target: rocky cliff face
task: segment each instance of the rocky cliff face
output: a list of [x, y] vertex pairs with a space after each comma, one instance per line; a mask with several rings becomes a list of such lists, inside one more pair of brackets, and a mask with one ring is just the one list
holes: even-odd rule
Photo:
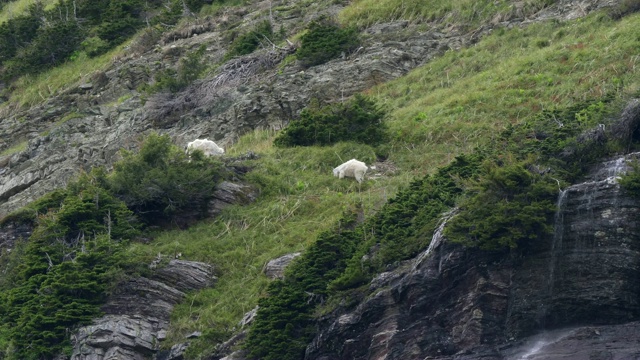
[[[74, 348], [71, 360], [89, 360], [120, 359], [143, 360], [157, 353], [161, 342], [165, 338], [171, 312], [174, 306], [181, 301], [187, 291], [200, 289], [213, 285], [216, 279], [213, 273], [213, 267], [204, 263], [176, 260], [172, 260], [148, 277], [140, 277], [125, 281], [119, 285], [102, 309], [106, 315], [95, 320], [94, 324], [80, 328], [72, 336]], [[179, 354], [175, 354], [168, 359], [178, 358]]]
[[[337, 313], [323, 320], [322, 330], [307, 350], [306, 359], [472, 359], [580, 359], [610, 359], [635, 358], [640, 337], [631, 330], [639, 326], [633, 322], [640, 317], [640, 228], [640, 201], [626, 195], [617, 182], [617, 176], [628, 169], [629, 160], [638, 158], [639, 154], [631, 154], [603, 163], [595, 168], [584, 181], [562, 190], [559, 195], [554, 234], [524, 254], [515, 255], [480, 253], [447, 242], [440, 234], [441, 228], [435, 233], [430, 247], [424, 253], [391, 272], [381, 274], [371, 282], [368, 296], [355, 308]], [[625, 343], [605, 348], [603, 342], [618, 337], [625, 337]], [[515, 341], [538, 333], [543, 334], [519, 342]], [[566, 328], [571, 329], [552, 332], [547, 330]]]

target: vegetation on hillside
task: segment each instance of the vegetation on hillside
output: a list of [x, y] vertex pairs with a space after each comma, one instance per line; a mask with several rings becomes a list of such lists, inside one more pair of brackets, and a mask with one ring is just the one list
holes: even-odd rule
[[28, 209], [34, 212], [38, 209], [37, 227], [27, 243], [20, 246], [18, 252], [13, 252], [7, 266], [13, 270], [3, 284], [0, 296], [1, 345], [0, 353], [6, 359], [34, 359], [51, 358], [60, 353], [68, 351], [69, 343], [67, 330], [75, 325], [88, 323], [99, 314], [99, 307], [104, 300], [108, 289], [118, 279], [120, 268], [123, 263], [122, 248], [139, 232], [132, 213], [122, 202], [96, 184], [96, 179], [89, 175], [85, 175], [66, 189], [55, 192], [42, 199]]
[[[640, 44], [637, 32], [638, 14], [613, 20], [604, 12], [566, 23], [550, 22], [511, 29], [498, 28], [471, 48], [448, 52], [404, 77], [366, 91], [370, 98], [360, 98], [328, 108], [308, 108], [299, 123], [277, 135], [270, 131], [257, 131], [241, 138], [229, 154], [252, 150], [260, 156], [247, 164], [253, 168], [246, 179], [261, 189], [261, 199], [247, 207], [230, 206], [217, 218], [186, 229], [157, 233], [152, 244], [132, 243], [105, 254], [101, 244], [115, 242], [104, 234], [104, 214], [87, 215], [85, 235], [94, 225], [97, 256], [113, 258], [113, 268], [95, 269], [88, 261], [76, 261], [90, 270], [77, 286], [99, 280], [108, 284], [107, 274], [117, 274], [121, 257], [140, 264], [159, 253], [182, 253], [185, 258], [209, 262], [216, 265], [219, 277], [216, 287], [189, 294], [185, 303], [176, 307], [167, 343], [182, 341], [184, 335], [200, 329], [204, 336], [191, 342], [189, 358], [204, 358], [233, 333], [241, 316], [260, 302], [261, 309], [246, 346], [256, 356], [298, 359], [313, 331], [313, 317], [321, 300], [349, 305], [352, 294], [363, 294], [365, 285], [375, 274], [417, 254], [429, 244], [433, 232], [445, 211], [458, 205], [459, 215], [450, 220], [447, 234], [453, 241], [491, 251], [520, 251], [545, 234], [558, 187], [575, 179], [592, 161], [623, 148], [612, 135], [585, 136], [600, 123], [608, 125], [609, 116], [626, 96], [640, 96], [637, 50]], [[218, 180], [217, 165], [197, 158], [191, 164], [160, 140], [157, 147], [164, 160], [127, 155], [114, 175], [92, 174], [95, 185], [126, 205], [143, 221], [146, 211], [161, 215], [163, 224], [184, 211], [184, 194], [170, 192], [183, 174], [209, 172], [206, 187]], [[314, 140], [333, 125], [335, 109], [347, 110], [359, 101], [375, 110], [384, 103], [386, 129], [375, 115], [372, 129], [386, 135], [389, 159], [401, 169], [397, 174], [383, 174], [358, 186], [351, 181], [334, 179], [330, 169], [353, 156], [371, 164], [377, 157], [370, 141], [347, 137], [324, 142]], [[417, 21], [452, 19], [461, 14], [471, 24], [488, 19], [507, 9], [507, 2], [435, 2], [432, 7], [403, 7], [387, 1], [355, 1], [340, 17], [346, 25], [363, 25], [401, 17]], [[67, 201], [80, 211], [93, 202], [73, 195], [69, 200], [55, 197], [53, 203], [20, 215], [39, 224], [48, 219], [57, 228], [66, 216], [58, 204]], [[1, 297], [0, 310], [8, 324], [0, 327], [0, 348], [17, 352], [27, 339], [11, 329], [25, 318], [18, 310], [10, 312]], [[270, 283], [260, 272], [265, 262], [277, 256], [306, 249], [305, 254], [289, 268], [287, 280]], [[37, 282], [38, 289], [53, 289], [52, 305], [67, 295], [55, 288], [73, 267], [63, 260]], [[37, 306], [32, 293], [8, 280], [2, 288], [24, 296], [25, 312]], [[304, 147], [273, 147], [274, 139], [308, 140]], [[83, 312], [71, 321], [82, 322], [95, 310], [95, 303], [81, 303]], [[63, 322], [42, 333], [49, 339], [62, 340], [58, 331], [72, 322]], [[195, 188], [195, 197], [201, 205], [209, 188]], [[34, 252], [25, 244], [11, 257]], [[549, 3], [542, 0], [527, 3], [533, 10]], [[363, 214], [364, 222], [355, 224], [353, 214]], [[48, 312], [37, 318], [50, 325]], [[131, 176], [143, 168], [150, 176]], [[359, 15], [348, 15], [356, 6], [361, 6]], [[166, 171], [175, 163], [185, 168]], [[16, 279], [24, 274], [14, 265]], [[35, 323], [21, 330], [40, 329]], [[384, 11], [385, 5], [399, 10]]]
[[302, 111], [299, 118], [294, 120], [274, 139], [274, 146], [283, 147], [322, 145], [328, 145], [346, 141], [357, 142], [374, 146], [382, 144], [387, 139], [387, 128], [383, 120], [385, 113], [373, 100], [358, 94], [348, 101], [322, 107], [315, 103], [309, 106]]
[[23, 209], [3, 219], [2, 223], [33, 223], [36, 229], [26, 243], [19, 244], [15, 252], [1, 257], [4, 269], [8, 270], [0, 283], [0, 355], [7, 359], [48, 359], [69, 351], [69, 330], [100, 315], [99, 309], [113, 285], [127, 273], [133, 276], [142, 263], [124, 255], [127, 244], [138, 236], [143, 225], [157, 225], [188, 216], [196, 217], [204, 212], [204, 202], [211, 197], [214, 187], [222, 175], [221, 166], [196, 151], [189, 160], [183, 152], [172, 145], [168, 136], [151, 135], [142, 145], [139, 154], [124, 152], [124, 159], [115, 164], [113, 173], [108, 174], [98, 168], [80, 178], [63, 189], [55, 191]]
[[162, 1], [124, 0], [111, 1], [101, 0], [62, 0], [49, 7], [38, 1], [28, 6], [27, 12], [11, 18], [0, 24], [0, 80], [11, 81], [22, 75], [37, 73], [58, 65], [77, 56], [82, 52], [89, 56], [99, 55], [122, 43], [147, 24], [171, 25], [177, 22], [185, 10], [197, 11], [205, 4], [205, 0], [192, 0], [185, 2], [181, 0], [172, 0], [167, 7]]
[[340, 15], [341, 22], [357, 25], [362, 28], [378, 23], [400, 20], [407, 20], [415, 22], [434, 22], [449, 25], [453, 24], [461, 26], [465, 29], [470, 29], [496, 18], [508, 17], [511, 15], [528, 16], [556, 2], [555, 0], [532, 0], [521, 3], [518, 11], [511, 1], [503, 0], [496, 1], [488, 0], [458, 0], [454, 1], [442, 0], [430, 1], [428, 7], [418, 0], [401, 1], [391, 0], [356, 0], [349, 5]]
[[357, 31], [354, 27], [343, 27], [331, 19], [326, 17], [322, 17], [310, 23], [306, 31], [300, 38], [301, 44], [296, 54], [298, 59], [303, 66], [309, 67], [322, 64], [341, 55], [347, 55], [358, 47], [359, 43], [359, 35]]

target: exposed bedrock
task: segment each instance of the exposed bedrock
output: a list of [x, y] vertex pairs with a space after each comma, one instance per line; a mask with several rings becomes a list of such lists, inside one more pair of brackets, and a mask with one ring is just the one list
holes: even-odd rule
[[72, 360], [147, 359], [158, 351], [160, 341], [164, 339], [172, 308], [183, 299], [186, 291], [195, 290], [214, 285], [216, 279], [211, 266], [203, 263], [178, 260], [171, 260], [167, 265], [156, 269], [149, 278], [139, 277], [124, 281], [118, 285], [102, 309], [106, 314], [91, 325], [82, 327], [71, 336], [74, 346]]
[[[369, 296], [354, 308], [338, 312], [323, 319], [321, 330], [307, 350], [306, 359], [328, 360], [339, 359], [519, 359], [531, 349], [531, 359], [622, 359], [637, 353], [640, 333], [634, 332], [640, 313], [640, 202], [624, 193], [616, 178], [628, 168], [628, 160], [639, 156], [632, 154], [597, 165], [584, 182], [568, 187], [559, 194], [554, 233], [522, 255], [483, 253], [443, 241], [438, 230], [432, 241], [432, 246], [422, 254], [391, 272], [381, 274], [371, 282]], [[603, 333], [613, 339], [618, 334], [625, 337], [625, 341], [606, 347]], [[572, 352], [560, 351], [564, 344], [575, 349], [575, 357], [563, 357]], [[569, 328], [565, 332], [549, 330]]]

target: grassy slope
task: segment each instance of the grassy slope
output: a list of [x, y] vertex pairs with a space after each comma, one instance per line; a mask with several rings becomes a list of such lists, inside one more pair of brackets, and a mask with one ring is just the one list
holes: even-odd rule
[[[219, 281], [215, 287], [191, 295], [174, 311], [170, 340], [180, 341], [183, 336], [197, 329], [206, 333], [209, 329], [224, 333], [235, 327], [243, 314], [255, 307], [258, 299], [264, 292], [268, 281], [262, 273], [263, 267], [269, 260], [291, 252], [300, 251], [341, 217], [343, 209], [351, 204], [362, 202], [365, 206], [365, 215], [378, 207], [403, 184], [408, 181], [408, 176], [388, 177], [380, 178], [360, 187], [353, 181], [337, 181], [333, 176], [331, 170], [333, 166], [357, 154], [373, 157], [372, 151], [367, 145], [341, 144], [326, 148], [301, 148], [280, 150], [272, 147], [274, 132], [257, 131], [242, 138], [236, 146], [228, 151], [230, 155], [243, 153], [247, 148], [257, 152], [262, 157], [254, 162], [255, 168], [248, 179], [264, 185], [260, 200], [249, 206], [232, 206], [214, 221], [202, 223], [187, 230], [161, 233], [150, 245], [138, 245], [131, 248], [133, 254], [149, 260], [158, 253], [167, 254], [183, 253], [184, 258], [209, 262], [216, 266]], [[214, 347], [208, 339], [197, 343], [201, 348]]]
[[[330, 175], [329, 170], [316, 165], [318, 148], [290, 151], [277, 151], [270, 147], [271, 133], [257, 132], [242, 140], [235, 152], [251, 149], [261, 154], [256, 171], [268, 175], [271, 166], [280, 167], [282, 172], [274, 182], [284, 182], [279, 193], [265, 194], [259, 202], [247, 208], [231, 208], [218, 220], [184, 232], [162, 234], [147, 251], [149, 255], [159, 251], [181, 251], [190, 258], [208, 260], [219, 266], [220, 282], [217, 288], [194, 294], [175, 310], [172, 334], [174, 340], [193, 330], [235, 326], [243, 313], [254, 307], [267, 282], [260, 272], [262, 266], [272, 257], [302, 249], [337, 218], [340, 207], [352, 202], [366, 200], [370, 209], [413, 176], [431, 172], [457, 155], [485, 143], [508, 124], [525, 122], [542, 109], [566, 106], [585, 99], [595, 99], [613, 92], [620, 96], [638, 95], [640, 87], [638, 72], [640, 38], [636, 31], [640, 16], [635, 14], [616, 23], [601, 13], [588, 18], [567, 23], [548, 22], [523, 29], [499, 30], [470, 49], [448, 53], [402, 78], [367, 91], [384, 103], [390, 111], [389, 122], [394, 138], [390, 157], [403, 171], [399, 177], [369, 182], [361, 193], [354, 188], [338, 192]], [[194, 344], [193, 355], [207, 346], [202, 339]], [[292, 191], [296, 181], [304, 182], [304, 190]], [[297, 206], [291, 216], [283, 216]], [[226, 224], [230, 225], [230, 232], [225, 234]]]
[[268, 185], [258, 202], [247, 207], [233, 207], [224, 212], [220, 219], [187, 230], [160, 234], [151, 245], [139, 246], [132, 250], [149, 258], [159, 252], [166, 253], [182, 252], [187, 259], [204, 260], [217, 265], [220, 280], [216, 288], [193, 294], [174, 313], [170, 338], [176, 341], [196, 329], [205, 331], [205, 336], [193, 344], [192, 357], [212, 347], [217, 331], [233, 329], [243, 313], [253, 308], [268, 282], [260, 272], [267, 261], [285, 253], [302, 250], [324, 229], [337, 219], [343, 206], [363, 200], [369, 213], [413, 176], [431, 172], [457, 155], [484, 143], [508, 124], [525, 122], [542, 109], [565, 106], [584, 99], [595, 99], [612, 92], [621, 96], [638, 95], [640, 87], [638, 72], [640, 37], [636, 31], [640, 16], [635, 14], [616, 23], [600, 13], [588, 18], [564, 24], [551, 22], [531, 26], [525, 29], [499, 30], [470, 49], [449, 53], [397, 80], [367, 91], [386, 105], [390, 112], [389, 121], [394, 137], [390, 159], [401, 167], [400, 176], [369, 181], [360, 191], [353, 182], [338, 182], [331, 177], [330, 166], [321, 162], [339, 163], [332, 150], [316, 148], [277, 150], [272, 147], [273, 134], [267, 131], [257, 131], [243, 138], [229, 153], [239, 153], [249, 149], [261, 154], [252, 177]]
[[[513, 2], [506, 0], [433, 0], [429, 1], [427, 7], [424, 1], [418, 0], [354, 0], [340, 15], [340, 20], [344, 23], [365, 27], [377, 23], [398, 20], [407, 20], [415, 22], [423, 22], [436, 21], [440, 23], [468, 27], [484, 23], [496, 17], [507, 16], [514, 11]], [[554, 0], [527, 0], [520, 3], [522, 16], [532, 14], [554, 2]]]
[[441, 58], [411, 72], [402, 78], [368, 91], [392, 110], [389, 122], [395, 141], [391, 159], [406, 169], [417, 168], [420, 173], [427, 172], [459, 153], [468, 151], [487, 141], [506, 125], [527, 121], [540, 110], [566, 106], [581, 100], [594, 99], [613, 93], [621, 96], [637, 94], [640, 87], [638, 76], [639, 57], [637, 51], [640, 41], [636, 28], [640, 22], [637, 14], [616, 23], [603, 14], [596, 14], [588, 18], [566, 23], [549, 22], [532, 25], [524, 29], [495, 30], [493, 34], [469, 49], [447, 53]]
[[[268, 131], [257, 131], [244, 137], [228, 152], [232, 155], [252, 150], [260, 155], [250, 179], [263, 184], [263, 192], [257, 203], [244, 207], [230, 207], [217, 219], [197, 225], [187, 230], [158, 233], [151, 245], [136, 244], [129, 249], [130, 254], [146, 262], [160, 252], [166, 255], [181, 252], [185, 259], [206, 261], [216, 265], [219, 281], [216, 287], [192, 294], [175, 310], [168, 343], [183, 341], [183, 336], [195, 330], [204, 330], [206, 335], [193, 343], [192, 357], [197, 357], [213, 347], [211, 340], [221, 338], [237, 324], [243, 314], [254, 307], [269, 281], [260, 272], [267, 261], [286, 253], [302, 250], [339, 217], [343, 208], [359, 201], [365, 202], [365, 211], [370, 213], [414, 176], [431, 172], [457, 155], [486, 142], [507, 124], [525, 121], [541, 109], [567, 105], [586, 98], [598, 98], [611, 91], [622, 95], [639, 95], [640, 83], [638, 72], [640, 37], [637, 32], [640, 16], [634, 15], [615, 23], [601, 14], [564, 24], [552, 22], [532, 26], [526, 29], [498, 30], [472, 48], [448, 53], [402, 78], [369, 90], [370, 94], [386, 105], [390, 112], [388, 121], [393, 135], [390, 158], [402, 170], [396, 176], [370, 180], [360, 188], [351, 180], [337, 181], [331, 174], [331, 168], [340, 162], [336, 152], [346, 161], [349, 149], [365, 154], [371, 151], [365, 146], [276, 150], [271, 146], [274, 134]], [[355, 2], [341, 14], [344, 23], [363, 25], [398, 18], [414, 19], [459, 18], [470, 23], [486, 20], [507, 9], [504, 2], [436, 2], [428, 9], [410, 6], [411, 2], [403, 1], [405, 8], [398, 7], [396, 2], [360, 0]], [[60, 78], [69, 78], [64, 72], [87, 73], [92, 69], [67, 69], [63, 68], [44, 75], [37, 81], [25, 81], [23, 104], [31, 104], [41, 96], [46, 96], [56, 71], [61, 72]], [[543, 4], [543, 0], [526, 2], [532, 11]], [[401, 9], [387, 12], [386, 7]]]

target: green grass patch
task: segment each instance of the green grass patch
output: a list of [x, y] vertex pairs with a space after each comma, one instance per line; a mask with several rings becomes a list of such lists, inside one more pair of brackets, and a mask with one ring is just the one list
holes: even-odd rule
[[6, 149], [0, 152], [0, 157], [3, 157], [12, 155], [22, 151], [26, 150], [28, 143], [29, 142], [25, 140]]
[[[638, 70], [640, 39], [636, 30], [640, 17], [636, 14], [616, 22], [601, 13], [566, 23], [550, 22], [535, 24], [523, 29], [496, 29], [494, 33], [470, 48], [446, 54], [398, 79], [371, 89], [368, 93], [389, 110], [388, 121], [391, 137], [391, 159], [403, 168], [423, 174], [450, 161], [458, 154], [468, 152], [492, 139], [509, 125], [527, 122], [542, 110], [567, 107], [582, 101], [601, 98], [608, 95], [625, 96], [637, 95], [640, 88]], [[542, 39], [548, 39], [550, 45], [543, 47], [535, 46]]]
[[76, 59], [42, 73], [35, 75], [26, 75], [21, 77], [10, 85], [11, 90], [8, 95], [8, 101], [2, 106], [7, 106], [30, 107], [42, 102], [49, 98], [57, 95], [70, 87], [80, 82], [89, 75], [96, 71], [104, 69], [113, 62], [113, 58], [122, 53], [126, 43], [106, 53], [89, 59], [86, 54], [80, 52]]
[[[17, 0], [7, 3], [1, 8], [0, 17], [0, 24], [1, 24], [12, 18], [22, 15], [26, 14], [29, 6], [37, 1], [34, 0]], [[57, 0], [39, 0], [44, 5], [46, 10], [52, 9], [57, 2]]]
[[240, 6], [245, 4], [247, 0], [226, 0], [222, 1], [214, 1], [210, 4], [202, 6], [199, 12], [201, 16], [218, 16], [222, 14], [228, 7]]

